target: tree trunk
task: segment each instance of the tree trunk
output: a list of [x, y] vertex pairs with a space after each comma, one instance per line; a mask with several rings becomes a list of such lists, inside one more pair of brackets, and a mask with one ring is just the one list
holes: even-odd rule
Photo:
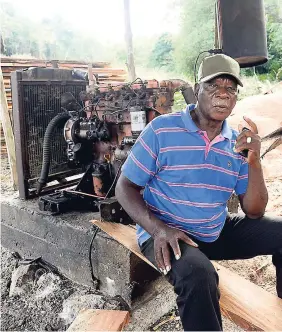
[[136, 75], [134, 62], [133, 49], [132, 36], [130, 20], [130, 0], [124, 0], [124, 7], [125, 27], [125, 34], [127, 53], [127, 66], [130, 80], [133, 81], [136, 79]]

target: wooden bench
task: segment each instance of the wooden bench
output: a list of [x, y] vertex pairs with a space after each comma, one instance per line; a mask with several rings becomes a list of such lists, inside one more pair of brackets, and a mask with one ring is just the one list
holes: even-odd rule
[[122, 331], [129, 321], [129, 311], [107, 310], [103, 310], [85, 309], [80, 311], [78, 315], [70, 326], [67, 331], [70, 332], [95, 331]]
[[[258, 286], [239, 276], [215, 262], [213, 263], [219, 275], [221, 296], [220, 302], [222, 313], [228, 318], [245, 330], [260, 330], [264, 331], [275, 330], [282, 330], [282, 300], [264, 290]], [[135, 254], [154, 268], [156, 268], [140, 251], [136, 241], [135, 227], [131, 226], [127, 226], [120, 224], [92, 220], [91, 222]]]

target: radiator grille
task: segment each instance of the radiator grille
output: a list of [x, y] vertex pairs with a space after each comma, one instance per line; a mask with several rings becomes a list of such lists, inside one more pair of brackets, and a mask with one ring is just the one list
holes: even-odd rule
[[[26, 143], [28, 170], [30, 179], [38, 178], [40, 175], [42, 165], [43, 151], [43, 144], [44, 134], [49, 123], [53, 117], [62, 112], [60, 105], [60, 97], [65, 92], [70, 92], [79, 100], [78, 96], [81, 91], [85, 89], [82, 84], [74, 85], [65, 85], [53, 83], [49, 85], [45, 84], [30, 84], [27, 82], [22, 82], [24, 83], [21, 90], [21, 94], [23, 110], [24, 126], [25, 130], [21, 133], [24, 137]], [[66, 144], [63, 137], [63, 133], [62, 129], [57, 129], [54, 133], [52, 145], [52, 154], [51, 165], [49, 175], [52, 175], [69, 170], [67, 165], [66, 148]]]

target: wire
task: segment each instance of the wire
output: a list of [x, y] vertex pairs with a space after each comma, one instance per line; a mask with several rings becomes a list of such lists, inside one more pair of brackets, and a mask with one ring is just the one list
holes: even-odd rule
[[197, 64], [200, 56], [205, 53], [209, 53], [209, 51], [203, 51], [199, 53], [196, 59], [194, 66], [194, 80], [196, 84], [197, 81], [196, 74], [197, 68]]
[[142, 85], [144, 86], [145, 85], [142, 79], [138, 77], [128, 85], [131, 87], [131, 85], [137, 81], [138, 80], [140, 80]]
[[[89, 250], [89, 257], [90, 269], [92, 281], [95, 287], [96, 287], [99, 285], [99, 281], [94, 275], [92, 260], [92, 249], [94, 240], [100, 228], [93, 226], [94, 232], [90, 243]], [[98, 285], [97, 284], [98, 282]]]
[[126, 111], [131, 102], [133, 98], [131, 98], [128, 103], [125, 107], [126, 108], [121, 109], [117, 107], [110, 106], [109, 108], [118, 108], [118, 110], [108, 113], [107, 114], [105, 110], [104, 113], [104, 115], [110, 115], [124, 111]]
[[96, 103], [94, 107], [94, 111], [95, 111], [98, 118], [99, 118], [97, 109], [96, 109], [98, 105], [100, 102], [101, 98], [100, 98], [97, 103]]
[[197, 80], [196, 75], [197, 68], [197, 64], [200, 56], [204, 53], [216, 54], [220, 54], [224, 52], [223, 51], [222, 49], [212, 49], [204, 51], [203, 51], [199, 53], [196, 59], [194, 66], [194, 79], [196, 84]]
[[[99, 99], [98, 103], [93, 104], [89, 104], [86, 106], [82, 108], [78, 111], [80, 113], [86, 109], [87, 108], [91, 106], [95, 106], [96, 105], [97, 106], [100, 101]], [[96, 112], [98, 115], [97, 111]]]
[[105, 199], [107, 198], [112, 189], [119, 174], [120, 170], [122, 166], [122, 162], [120, 160], [120, 164], [114, 179], [110, 188], [106, 194], [104, 198]]

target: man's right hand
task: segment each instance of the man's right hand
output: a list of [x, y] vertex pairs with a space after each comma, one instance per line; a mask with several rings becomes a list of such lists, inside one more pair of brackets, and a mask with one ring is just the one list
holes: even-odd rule
[[179, 244], [179, 240], [181, 240], [189, 245], [195, 247], [199, 246], [193, 241], [183, 232], [179, 230], [164, 225], [153, 234], [154, 241], [154, 247], [155, 257], [156, 263], [161, 272], [166, 275], [171, 269], [170, 248], [173, 250], [176, 260], [180, 259], [181, 255]]

